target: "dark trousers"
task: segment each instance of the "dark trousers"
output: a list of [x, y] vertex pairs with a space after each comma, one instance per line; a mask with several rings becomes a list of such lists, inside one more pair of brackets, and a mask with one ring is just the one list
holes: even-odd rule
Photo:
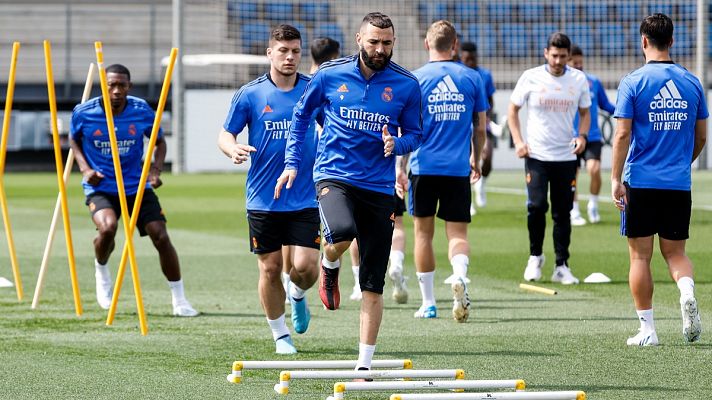
[[556, 258], [556, 265], [563, 265], [569, 258], [569, 248], [571, 233], [570, 213], [576, 186], [576, 160], [559, 162], [549, 161], [541, 161], [527, 157], [525, 161], [525, 167], [528, 196], [527, 206], [528, 210], [528, 227], [531, 255], [541, 255], [546, 227], [546, 214], [548, 210], [547, 194], [550, 193], [553, 225], [553, 239]]

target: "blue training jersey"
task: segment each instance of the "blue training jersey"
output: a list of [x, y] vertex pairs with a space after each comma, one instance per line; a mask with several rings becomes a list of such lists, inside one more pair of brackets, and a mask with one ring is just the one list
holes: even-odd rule
[[[610, 114], [613, 114], [615, 110], [615, 106], [610, 103], [600, 80], [595, 76], [588, 73], [585, 73], [588, 83], [591, 100], [591, 104], [589, 111], [591, 118], [590, 129], [588, 133], [588, 142], [602, 142], [603, 140], [602, 134], [598, 122], [598, 108], [602, 109]], [[579, 114], [577, 113], [574, 120], [574, 136], [578, 136], [579, 118]]]
[[395, 157], [384, 157], [382, 134], [383, 126], [387, 125], [395, 143], [394, 154], [403, 155], [416, 149], [422, 141], [421, 98], [417, 79], [409, 72], [391, 61], [382, 71], [377, 71], [368, 81], [360, 72], [358, 54], [324, 63], [314, 75], [302, 97], [295, 107], [287, 147], [286, 168], [299, 170], [298, 175], [305, 174], [310, 166], [306, 161], [308, 151], [303, 145], [305, 135], [315, 110], [323, 107], [325, 121], [318, 145], [314, 171], [314, 181], [335, 179], [363, 189], [394, 195]]
[[283, 191], [279, 199], [273, 199], [275, 184], [284, 169], [285, 148], [294, 106], [306, 88], [310, 78], [298, 73], [295, 87], [288, 91], [283, 91], [276, 87], [268, 73], [245, 85], [237, 91], [232, 100], [229, 112], [223, 127], [228, 132], [236, 136], [247, 126], [249, 131], [248, 143], [258, 150], [251, 155], [251, 164], [247, 177], [247, 211], [296, 211], [308, 208], [317, 208], [316, 193], [310, 168], [313, 164], [316, 145], [315, 125], [311, 118], [305, 131], [303, 164], [309, 168], [297, 177], [290, 190]]
[[645, 188], [683, 190], [691, 190], [691, 167], [695, 136], [695, 125], [698, 120], [706, 119], [708, 115], [704, 92], [699, 81], [695, 76], [679, 65], [671, 63], [651, 62], [624, 77], [619, 86], [616, 107], [614, 117], [619, 118], [632, 119], [631, 141], [624, 169], [624, 181], [634, 188]]
[[471, 169], [469, 161], [473, 128], [473, 117], [476, 113], [486, 111], [489, 107], [481, 77], [475, 70], [453, 61], [439, 61], [428, 63], [413, 72], [420, 82], [423, 108], [423, 144], [410, 156], [410, 172], [415, 175], [432, 175], [468, 177]]
[[[80, 144], [87, 162], [91, 168], [103, 174], [104, 178], [95, 186], [89, 185], [86, 181], [82, 181], [85, 195], [100, 192], [117, 195], [118, 191], [108, 132], [106, 117], [101, 96], [97, 97], [75, 107], [72, 114], [70, 132], [71, 138]], [[126, 106], [122, 112], [113, 116], [120, 158], [125, 194], [132, 195], [137, 192], [142, 170], [142, 160], [144, 152], [144, 145], [143, 136], [149, 138], [152, 130], [155, 114], [146, 101], [136, 97], [128, 96]], [[163, 137], [163, 132], [159, 129], [158, 138]], [[150, 188], [150, 184], [146, 183], [146, 188]]]
[[479, 66], [473, 69], [478, 72], [483, 82], [485, 95], [489, 98], [495, 93], [496, 89], [494, 83], [493, 77], [491, 71], [485, 68]]

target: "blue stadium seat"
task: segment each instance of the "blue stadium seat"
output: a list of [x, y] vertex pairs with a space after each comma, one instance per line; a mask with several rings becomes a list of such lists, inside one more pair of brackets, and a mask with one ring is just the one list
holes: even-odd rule
[[551, 23], [532, 24], [532, 32], [534, 47], [533, 51], [535, 56], [543, 54], [543, 49], [546, 47], [549, 36], [555, 32], [559, 31], [558, 25]]
[[263, 54], [268, 45], [270, 32], [270, 28], [267, 23], [258, 21], [256, 22], [246, 23], [241, 26], [240, 30], [243, 52], [253, 54]]
[[553, 7], [553, 12], [557, 19], [563, 19], [567, 21], [575, 21], [579, 20], [579, 12], [578, 8], [574, 2], [564, 1], [555, 3]]
[[479, 4], [476, 2], [478, 1], [468, 0], [457, 1], [453, 6], [453, 16], [455, 20], [463, 22], [477, 22], [481, 20], [480, 9]]
[[684, 23], [676, 24], [675, 23], [673, 36], [674, 40], [671, 50], [672, 57], [679, 56], [688, 56], [695, 53], [696, 41], [696, 32], [694, 25], [691, 27]]
[[672, 18], [673, 18], [673, 4], [669, 1], [654, 1], [650, 2], [647, 6], [647, 11], [646, 15], [650, 15], [656, 13], [662, 13]]
[[488, 17], [487, 21], [492, 22], [504, 22], [511, 21], [513, 16], [512, 7], [511, 3], [503, 1], [494, 1], [488, 2], [487, 9], [488, 13]]
[[586, 21], [606, 21], [610, 20], [613, 16], [611, 12], [610, 8], [608, 4], [604, 3], [593, 2], [585, 6], [583, 18]]
[[478, 48], [478, 55], [481, 57], [494, 56], [497, 48], [496, 37], [490, 33], [491, 31], [491, 24], [470, 24], [466, 29], [463, 41], [467, 41], [474, 42]]
[[622, 21], [628, 21], [635, 22], [639, 24], [645, 16], [643, 11], [641, 11], [640, 7], [636, 2], [630, 1], [621, 2], [616, 5], [617, 15], [618, 13], [618, 19]]
[[301, 6], [301, 12], [300, 17], [303, 21], [311, 23], [318, 23], [325, 22], [330, 20], [330, 4], [327, 2], [302, 2], [300, 8]]
[[421, 1], [418, 5], [419, 21], [424, 24], [428, 25], [433, 22], [442, 19], [448, 19], [448, 4], [444, 2]]
[[281, 22], [285, 20], [291, 19], [294, 15], [294, 7], [291, 2], [281, 1], [277, 1], [273, 2], [267, 2], [264, 4], [265, 18], [277, 22]]
[[519, 7], [519, 14], [522, 21], [530, 22], [543, 20], [545, 16], [544, 5], [540, 1], [536, 0], [527, 0], [526, 2], [522, 2]]
[[338, 24], [334, 23], [325, 23], [317, 26], [314, 31], [313, 38], [324, 37], [329, 37], [339, 42], [343, 50], [346, 46], [344, 44], [344, 35], [342, 30]]
[[626, 42], [628, 43], [628, 47], [629, 55], [634, 56], [642, 56], [641, 43], [641, 37], [639, 29], [640, 27], [640, 23], [636, 21], [637, 22], [631, 22], [627, 30]]
[[529, 55], [531, 51], [531, 42], [527, 24], [514, 23], [512, 24], [500, 24], [501, 43], [504, 50], [504, 55], [508, 57], [525, 57]]
[[302, 42], [302, 48], [304, 52], [308, 52], [309, 47], [310, 45], [310, 41], [308, 40], [312, 39], [308, 33], [307, 26], [300, 22], [286, 22], [296, 28], [300, 33], [301, 34]]
[[613, 22], [598, 24], [597, 31], [597, 40], [601, 48], [600, 55], [609, 57], [625, 55], [627, 46], [624, 30], [620, 23]]
[[241, 21], [254, 20], [258, 19], [259, 15], [258, 4], [255, 2], [236, 0], [229, 0], [227, 4], [228, 12], [228, 16], [232, 19], [237, 19]]
[[671, 16], [675, 22], [676, 18], [677, 20], [694, 21], [696, 18], [696, 10], [697, 12], [696, 2], [693, 0], [688, 0], [678, 5], [678, 9], [677, 18]]
[[593, 54], [594, 47], [593, 44], [593, 30], [588, 23], [576, 23], [574, 24], [570, 24], [566, 26], [564, 31], [574, 44], [575, 42], [582, 50], [586, 54]]

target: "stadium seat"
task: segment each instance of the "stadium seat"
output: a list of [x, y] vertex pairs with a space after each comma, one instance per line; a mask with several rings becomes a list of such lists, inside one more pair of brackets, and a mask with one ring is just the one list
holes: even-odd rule
[[680, 23], [674, 25], [674, 32], [673, 36], [674, 40], [673, 45], [671, 49], [671, 53], [674, 59], [675, 56], [688, 56], [694, 54], [696, 50], [696, 32], [694, 26], [691, 28], [685, 23]]
[[640, 26], [639, 22], [631, 22], [627, 30], [628, 33], [625, 40], [628, 44], [629, 55], [634, 56], [641, 56], [642, 54], [641, 46], [640, 42], [641, 38], [639, 27]]
[[308, 52], [308, 50], [310, 45], [310, 41], [311, 37], [308, 33], [307, 26], [300, 22], [286, 22], [296, 28], [300, 33], [301, 34], [302, 42], [302, 48], [304, 52]]
[[465, 40], [463, 41], [470, 41], [475, 43], [478, 48], [478, 56], [494, 56], [497, 49], [496, 36], [491, 34], [491, 24], [469, 24], [466, 29], [465, 34], [464, 32]]
[[505, 56], [510, 57], [525, 57], [529, 55], [531, 51], [531, 44], [530, 35], [528, 29], [528, 24], [514, 23], [512, 24], [500, 24], [501, 43], [503, 47]]
[[441, 2], [422, 1], [418, 3], [417, 9], [418, 7], [419, 21], [424, 25], [428, 25], [433, 22], [442, 19], [448, 19], [448, 3]]
[[227, 4], [228, 10], [228, 16], [232, 19], [237, 19], [241, 21], [255, 20], [259, 18], [258, 4], [254, 2], [235, 0], [229, 0]]
[[324, 37], [329, 37], [337, 41], [341, 44], [341, 49], [345, 48], [344, 43], [344, 35], [342, 30], [338, 24], [334, 23], [325, 23], [317, 26], [313, 34], [313, 38]]
[[625, 56], [627, 45], [624, 30], [620, 23], [612, 22], [607, 23], [602, 23], [597, 26], [597, 42], [601, 45], [600, 54], [606, 57], [621, 56]]
[[480, 14], [480, 9], [479, 5], [476, 1], [470, 0], [465, 0], [457, 2], [453, 5], [453, 19], [459, 21], [463, 23], [468, 23], [477, 22], [483, 20], [482, 16]]
[[546, 47], [549, 36], [559, 30], [558, 25], [551, 23], [532, 24], [532, 32], [534, 47], [534, 56], [543, 54], [543, 49]]
[[495, 1], [491, 2], [488, 2], [487, 9], [488, 13], [488, 17], [486, 20], [490, 22], [511, 22], [513, 16], [512, 7], [511, 3], [503, 1]]
[[672, 18], [673, 18], [673, 4], [668, 1], [661, 2], [663, 1], [653, 1], [648, 4], [647, 9], [646, 15], [650, 15], [656, 13], [662, 13]]
[[281, 22], [285, 20], [290, 19], [294, 17], [294, 5], [290, 2], [279, 1], [275, 2], [266, 2], [264, 5], [265, 14], [265, 18], [275, 22]]
[[594, 22], [607, 21], [611, 19], [613, 15], [610, 11], [610, 8], [608, 4], [604, 3], [593, 2], [585, 6], [583, 13], [584, 13], [583, 18], [586, 21]]
[[530, 22], [537, 22], [543, 20], [545, 16], [545, 12], [544, 6], [540, 1], [534, 0], [529, 0], [525, 2], [522, 2], [519, 6], [519, 14], [521, 21]]
[[644, 12], [641, 10], [639, 5], [631, 1], [621, 2], [616, 5], [617, 14], [619, 20], [624, 21], [629, 21], [639, 23], [644, 16]]
[[303, 21], [310, 23], [318, 23], [325, 22], [330, 20], [330, 4], [327, 2], [302, 2], [300, 8], [301, 12], [300, 17]]
[[553, 14], [557, 20], [562, 19], [569, 21], [579, 21], [579, 12], [578, 8], [575, 3], [567, 1], [562, 1], [557, 3], [553, 7]]
[[593, 30], [589, 24], [581, 22], [567, 25], [564, 31], [569, 37], [573, 43], [575, 43], [583, 50], [584, 54], [593, 54], [594, 47], [593, 44]]
[[264, 50], [267, 48], [270, 32], [270, 28], [267, 23], [258, 21], [256, 22], [246, 23], [241, 26], [240, 30], [243, 52], [251, 54], [264, 54]]
[[695, 1], [687, 1], [678, 5], [678, 12], [675, 18], [671, 16], [674, 20], [679, 20], [692, 21], [696, 20], [696, 15], [697, 7]]

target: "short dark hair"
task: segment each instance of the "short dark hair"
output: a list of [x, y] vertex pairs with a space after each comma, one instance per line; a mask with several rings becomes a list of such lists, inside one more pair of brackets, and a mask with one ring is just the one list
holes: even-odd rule
[[666, 15], [661, 13], [657, 13], [652, 15], [645, 17], [641, 23], [639, 31], [641, 35], [644, 35], [648, 40], [652, 46], [659, 50], [665, 50], [670, 47], [674, 30], [673, 21]]
[[312, 58], [315, 64], [320, 65], [325, 62], [333, 59], [337, 57], [340, 50], [340, 46], [339, 42], [329, 37], [321, 37], [313, 40], [310, 47]]
[[463, 42], [461, 45], [460, 50], [464, 52], [470, 52], [477, 53], [477, 46], [475, 43], [471, 42]]
[[553, 47], [571, 50], [571, 41], [567, 35], [561, 32], [555, 32], [548, 37], [547, 44], [547, 49]]
[[580, 46], [574, 44], [574, 45], [571, 46], [571, 56], [583, 56], [583, 52]]
[[106, 67], [105, 71], [107, 74], [110, 73], [114, 73], [126, 75], [129, 81], [131, 81], [131, 76], [129, 71], [124, 65], [118, 64], [113, 64]]
[[362, 27], [367, 24], [369, 24], [382, 29], [392, 28], [394, 32], [394, 27], [390, 17], [382, 13], [378, 12], [373, 12], [366, 15], [363, 20], [361, 26]]
[[301, 40], [301, 35], [299, 31], [294, 27], [290, 25], [285, 24], [281, 24], [276, 27], [271, 31], [270, 36], [270, 43], [277, 41], [282, 41]]

